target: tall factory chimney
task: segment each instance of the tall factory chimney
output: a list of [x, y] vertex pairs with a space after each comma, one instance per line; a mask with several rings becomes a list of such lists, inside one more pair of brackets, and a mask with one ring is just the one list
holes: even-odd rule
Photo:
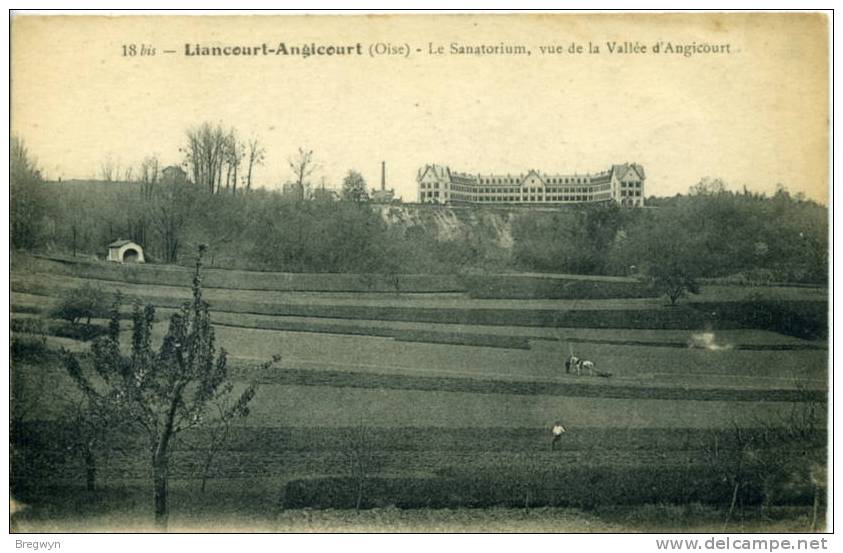
[[385, 161], [382, 161], [382, 165], [381, 184], [381, 191], [385, 191]]

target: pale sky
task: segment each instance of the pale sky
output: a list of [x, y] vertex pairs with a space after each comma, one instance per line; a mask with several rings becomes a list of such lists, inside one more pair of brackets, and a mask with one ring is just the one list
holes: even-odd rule
[[[186, 128], [208, 120], [237, 128], [243, 137], [258, 136], [267, 149], [266, 164], [255, 171], [255, 186], [277, 187], [292, 176], [286, 162], [299, 146], [314, 150], [319, 167], [312, 180], [337, 187], [348, 169], [360, 170], [371, 187], [379, 186], [381, 159], [387, 162], [387, 184], [406, 200], [415, 200], [415, 174], [426, 163], [440, 163], [465, 172], [523, 173], [532, 168], [551, 173], [597, 172], [626, 161], [642, 163], [647, 173], [647, 196], [683, 193], [704, 176], [721, 177], [733, 187], [772, 193], [777, 183], [827, 204], [828, 184], [828, 62], [827, 23], [824, 15], [702, 14], [660, 16], [622, 15], [252, 17], [15, 17], [12, 27], [12, 128], [27, 144], [48, 178], [91, 178], [107, 156], [126, 166], [157, 153], [165, 165], [180, 163]], [[274, 49], [282, 40], [288, 47], [313, 42], [326, 45], [363, 44], [363, 57], [185, 57], [185, 43], [211, 46], [267, 44]], [[730, 45], [730, 54], [608, 54], [606, 41], [633, 41], [650, 48], [656, 43]], [[530, 49], [531, 56], [427, 55], [429, 42], [449, 49], [452, 42], [467, 45], [521, 44]], [[369, 57], [367, 49], [376, 42], [410, 46], [410, 57]], [[156, 56], [122, 57], [123, 44], [148, 44], [156, 48]], [[588, 41], [600, 46], [601, 54], [569, 54], [566, 49], [575, 41], [588, 51]], [[539, 46], [562, 45], [565, 54], [541, 55]]]

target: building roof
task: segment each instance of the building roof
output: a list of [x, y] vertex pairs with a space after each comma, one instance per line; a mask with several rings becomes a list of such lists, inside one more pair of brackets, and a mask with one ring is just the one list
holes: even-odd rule
[[433, 164], [431, 165], [426, 165], [420, 172], [418, 178], [421, 179], [428, 171], [432, 171], [434, 175], [437, 179], [441, 179], [450, 180], [451, 176], [450, 173], [450, 169], [446, 166]]
[[630, 167], [635, 170], [638, 175], [640, 179], [644, 180], [645, 176], [643, 167], [639, 164], [633, 164], [625, 163], [623, 164], [617, 164], [612, 166], [612, 171], [617, 174], [619, 178], [623, 176], [627, 171]]
[[[451, 171], [449, 167], [435, 164], [426, 165], [419, 170], [417, 179], [421, 180], [428, 172], [432, 172], [435, 178], [452, 182], [463, 183], [467, 181], [471, 181], [477, 184], [488, 184], [492, 186], [502, 186], [516, 184], [521, 185], [531, 174], [535, 174], [538, 178], [547, 183], [554, 179], [558, 181], [563, 179], [565, 184], [600, 184], [616, 176], [621, 179], [630, 169], [634, 170], [642, 181], [646, 178], [642, 165], [634, 163], [613, 164], [608, 171], [580, 174], [541, 173], [532, 169], [525, 174], [516, 175], [508, 174], [471, 174]], [[487, 180], [492, 182], [481, 182]]]
[[119, 239], [116, 241], [111, 243], [106, 247], [111, 248], [118, 248], [128, 244], [132, 244], [137, 246], [138, 245], [131, 240], [127, 240]]

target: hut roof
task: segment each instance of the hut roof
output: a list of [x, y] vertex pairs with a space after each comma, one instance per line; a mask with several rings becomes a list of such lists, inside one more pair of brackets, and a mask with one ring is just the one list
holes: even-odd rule
[[118, 248], [128, 244], [133, 244], [137, 245], [132, 241], [130, 240], [126, 240], [120, 239], [114, 242], [113, 242], [108, 245], [108, 248]]

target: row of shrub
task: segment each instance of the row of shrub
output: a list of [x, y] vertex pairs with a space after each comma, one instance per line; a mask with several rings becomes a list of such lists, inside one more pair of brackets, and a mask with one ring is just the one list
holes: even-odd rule
[[64, 321], [49, 321], [36, 318], [12, 318], [10, 326], [11, 331], [17, 333], [35, 335], [45, 335], [61, 337], [81, 341], [89, 341], [103, 335], [107, 332], [107, 328], [101, 325], [80, 323], [74, 324]]
[[247, 324], [234, 324], [227, 318], [222, 322], [214, 322], [216, 324], [241, 328], [252, 328], [268, 330], [370, 336], [392, 338], [398, 341], [471, 346], [492, 347], [514, 349], [530, 349], [529, 338], [521, 336], [511, 336], [495, 334], [451, 332], [437, 330], [397, 329], [380, 326], [363, 324], [359, 325], [347, 325], [327, 322], [313, 321], [265, 320], [251, 321]]
[[[268, 315], [277, 315], [380, 320], [431, 323], [451, 323], [456, 324], [591, 328], [668, 329], [697, 329], [705, 327], [711, 321], [704, 313], [685, 307], [670, 309], [643, 309], [629, 310], [621, 309], [575, 310], [498, 308], [457, 308], [349, 305], [263, 304], [240, 302], [215, 301], [214, 306], [217, 311], [241, 312]], [[733, 323], [718, 328], [741, 328]]]
[[[614, 505], [671, 504], [687, 504], [693, 502], [729, 506], [734, 490], [733, 483], [713, 467], [705, 466], [662, 466], [589, 467], [556, 467], [552, 470], [526, 473], [502, 468], [494, 471], [450, 471], [435, 477], [372, 477], [362, 480], [349, 477], [332, 477], [292, 480], [284, 488], [280, 502], [284, 508], [356, 508], [359, 499], [362, 508], [386, 507], [411, 508], [558, 507], [591, 508]], [[739, 485], [737, 500], [743, 505], [758, 505], [764, 498], [761, 478], [753, 478]], [[779, 504], [810, 504], [813, 500], [813, 490], [809, 487], [800, 487], [776, 498]]]
[[[203, 285], [207, 288], [218, 288], [265, 291], [290, 291], [378, 293], [436, 293], [459, 292], [465, 290], [456, 275], [438, 274], [310, 273], [287, 273], [205, 268], [203, 272]], [[28, 264], [28, 270], [101, 280], [108, 280], [138, 284], [176, 286], [189, 287], [192, 277], [192, 269], [187, 267], [153, 264], [134, 265], [72, 259], [38, 257], [36, 261]]]
[[465, 275], [461, 279], [469, 296], [473, 298], [490, 299], [596, 299], [634, 298], [655, 297], [661, 293], [634, 278], [572, 276], [566, 277], [520, 275]]
[[[206, 287], [266, 291], [352, 292], [357, 293], [439, 293], [466, 292], [470, 297], [486, 299], [598, 299], [654, 297], [660, 294], [637, 279], [623, 277], [515, 275], [477, 274], [450, 275], [442, 274], [391, 274], [281, 273], [205, 268], [204, 283]], [[85, 278], [151, 285], [188, 286], [191, 278], [190, 268], [171, 265], [130, 265], [53, 257], [49, 258], [38, 256], [26, 262], [20, 262], [27, 270]]]
[[390, 331], [393, 338], [399, 341], [471, 346], [490, 347], [513, 349], [530, 349], [528, 337], [491, 334], [464, 333], [407, 329], [399, 329]]

